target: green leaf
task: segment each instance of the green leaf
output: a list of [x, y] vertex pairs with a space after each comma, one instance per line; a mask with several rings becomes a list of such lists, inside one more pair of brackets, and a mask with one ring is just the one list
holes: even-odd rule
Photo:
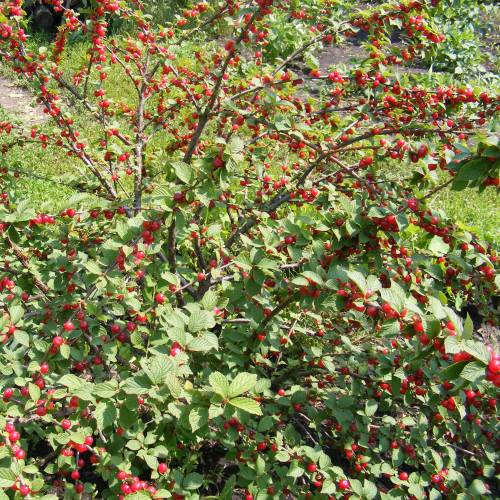
[[85, 381], [81, 379], [75, 375], [71, 374], [67, 374], [62, 376], [59, 380], [60, 384], [65, 386], [69, 389], [71, 390], [75, 390], [79, 388], [85, 384]]
[[218, 339], [216, 335], [211, 333], [207, 333], [201, 336], [193, 338], [187, 345], [187, 350], [192, 351], [196, 351], [205, 352], [209, 351], [213, 349], [217, 350], [219, 346], [218, 343]]
[[24, 309], [22, 306], [18, 305], [13, 305], [13, 306], [9, 308], [9, 310], [10, 320], [12, 324], [16, 324], [21, 320], [24, 315]]
[[139, 375], [132, 378], [127, 379], [124, 383], [123, 388], [126, 394], [144, 394], [148, 392], [151, 388], [151, 384], [149, 378], [143, 375]]
[[146, 374], [149, 378], [153, 384], [161, 384], [164, 382], [166, 375], [174, 369], [173, 363], [169, 356], [165, 355], [159, 355], [152, 358], [148, 362], [144, 364], [143, 368]]
[[29, 393], [31, 400], [32, 400], [36, 402], [40, 399], [41, 392], [40, 388], [36, 385], [32, 383], [29, 383], [28, 387]]
[[0, 487], [3, 488], [8, 488], [10, 487], [16, 482], [17, 478], [16, 474], [11, 470], [6, 468], [0, 468]]
[[484, 365], [478, 362], [469, 362], [463, 369], [460, 374], [460, 377], [464, 379], [474, 383], [478, 383], [484, 378], [485, 374], [485, 369]]
[[179, 398], [182, 393], [182, 386], [179, 381], [178, 377], [176, 376], [172, 373], [168, 373], [166, 376], [164, 381], [170, 392], [174, 398]]
[[98, 403], [94, 412], [94, 417], [96, 421], [97, 427], [101, 430], [111, 426], [115, 421], [117, 417], [117, 413], [115, 405], [111, 403], [102, 402]]
[[377, 486], [373, 483], [365, 479], [363, 483], [363, 498], [366, 498], [367, 500], [371, 500], [377, 497], [378, 491]]
[[483, 481], [479, 479], [474, 479], [471, 484], [467, 491], [471, 494], [473, 498], [477, 498], [477, 495], [488, 495], [489, 491], [486, 487]]
[[127, 442], [126, 447], [131, 450], [134, 451], [136, 451], [143, 447], [142, 446], [141, 442], [137, 440], [131, 440]]
[[378, 403], [374, 400], [367, 400], [365, 404], [365, 415], [369, 417], [374, 415], [376, 412], [378, 408]]
[[257, 415], [263, 415], [259, 403], [252, 399], [243, 397], [237, 397], [230, 400], [228, 403], [235, 407], [250, 413]]
[[209, 376], [209, 382], [213, 390], [224, 398], [227, 398], [229, 395], [229, 383], [226, 377], [222, 373], [218, 372], [212, 372]]
[[30, 336], [25, 332], [20, 330], [16, 330], [14, 333], [14, 337], [16, 341], [20, 344], [25, 346], [28, 347], [30, 346]]
[[462, 338], [465, 340], [471, 339], [472, 338], [473, 328], [473, 323], [468, 313], [467, 314], [466, 320], [465, 320], [462, 334]]
[[355, 283], [361, 292], [366, 293], [367, 287], [367, 282], [364, 275], [358, 271], [353, 270], [347, 272], [349, 279]]
[[254, 374], [244, 372], [240, 372], [234, 379], [230, 385], [228, 398], [233, 398], [242, 394], [252, 389], [255, 385], [257, 381], [257, 376]]
[[171, 164], [177, 177], [183, 182], [187, 184], [190, 182], [192, 175], [192, 167], [182, 161], [176, 161]]
[[200, 473], [192, 472], [185, 477], [182, 484], [183, 484], [183, 488], [187, 489], [188, 490], [195, 490], [199, 488], [203, 483], [203, 477]]
[[109, 381], [97, 384], [96, 384], [93, 390], [94, 394], [98, 397], [108, 399], [114, 396], [118, 391], [117, 383], [114, 381]]
[[235, 486], [236, 484], [236, 477], [237, 476], [233, 475], [225, 482], [225, 485], [222, 491], [219, 495], [219, 500], [232, 500]]
[[91, 274], [99, 276], [102, 272], [102, 271], [99, 265], [96, 261], [91, 260], [87, 262], [86, 262], [84, 266], [87, 271]]
[[189, 331], [194, 333], [198, 332], [202, 330], [207, 330], [211, 328], [215, 325], [213, 314], [207, 311], [203, 310], [192, 311], [189, 321], [188, 326]]
[[189, 421], [192, 431], [195, 432], [204, 426], [208, 423], [208, 409], [201, 407], [199, 408], [195, 408], [190, 412], [189, 417]]
[[[464, 368], [470, 361], [460, 361], [449, 366], [441, 372], [441, 376], [443, 380], [448, 380], [452, 381], [459, 377], [461, 373]], [[483, 370], [484, 372], [484, 367]]]
[[481, 342], [472, 340], [466, 340], [461, 343], [463, 350], [471, 355], [478, 360], [482, 361], [484, 364], [488, 364], [490, 356], [490, 354], [485, 344]]
[[392, 308], [399, 312], [405, 307], [406, 297], [405, 293], [401, 286], [397, 283], [391, 280], [391, 288], [383, 288], [380, 290], [380, 294], [383, 300], [391, 305]]
[[434, 236], [428, 246], [428, 249], [436, 255], [443, 255], [449, 252], [450, 246], [446, 243], [444, 242], [442, 238], [438, 236]]

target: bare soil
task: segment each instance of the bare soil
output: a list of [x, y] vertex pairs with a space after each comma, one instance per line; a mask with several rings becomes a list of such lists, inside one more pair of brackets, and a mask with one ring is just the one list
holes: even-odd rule
[[43, 112], [42, 106], [36, 104], [32, 95], [29, 91], [20, 87], [13, 81], [0, 75], [0, 107], [18, 121], [27, 126], [31, 126], [39, 124], [46, 120], [47, 116]]

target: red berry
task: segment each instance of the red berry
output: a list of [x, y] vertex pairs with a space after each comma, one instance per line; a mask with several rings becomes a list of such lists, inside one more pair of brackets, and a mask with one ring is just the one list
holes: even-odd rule
[[155, 302], [158, 304], [162, 304], [164, 303], [166, 299], [164, 295], [165, 294], [159, 293], [158, 292], [155, 296]]
[[67, 419], [63, 419], [61, 422], [61, 427], [65, 430], [71, 429], [72, 425], [71, 421]]
[[317, 465], [314, 463], [309, 463], [306, 467], [307, 471], [311, 473], [316, 472], [317, 468]]
[[350, 486], [350, 484], [348, 480], [346, 479], [342, 480], [340, 480], [337, 485], [340, 491], [341, 490], [345, 490], [349, 488]]
[[71, 321], [68, 321], [64, 323], [63, 328], [64, 330], [69, 332], [73, 330], [74, 330], [75, 327]]
[[26, 485], [21, 485], [19, 489], [20, 494], [23, 496], [28, 496], [30, 493], [30, 487]]

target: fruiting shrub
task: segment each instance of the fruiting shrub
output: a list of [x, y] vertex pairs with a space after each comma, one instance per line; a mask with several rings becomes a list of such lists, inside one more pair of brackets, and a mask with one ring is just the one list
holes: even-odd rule
[[[389, 69], [443, 39], [429, 27], [427, 5], [421, 1], [390, 2], [330, 26], [328, 3], [313, 25], [317, 45], [333, 43], [337, 34], [365, 30], [373, 47], [367, 62], [346, 72], [314, 70], [305, 76], [288, 69], [301, 55], [301, 49], [271, 68], [256, 55], [266, 46], [268, 16], [276, 10], [292, 13], [289, 3], [267, 0], [192, 4], [172, 26], [157, 27], [143, 13], [140, 1], [98, 0], [83, 21], [59, 0], [50, 1], [66, 18], [51, 46], [35, 51], [28, 44], [20, 0], [0, 5], [0, 58], [32, 86], [52, 123], [28, 131], [12, 122], [0, 122], [3, 143], [0, 249], [1, 410], [0, 485], [6, 497], [71, 498], [84, 494], [102, 498], [479, 498], [496, 496], [496, 389], [500, 383], [500, 360], [491, 337], [457, 314], [465, 305], [476, 308], [492, 323], [489, 301], [498, 288], [496, 250], [426, 205], [440, 189], [497, 188], [500, 148], [487, 132], [498, 108], [498, 98], [466, 87], [403, 87]], [[80, 168], [79, 191], [61, 213], [42, 213], [16, 195], [16, 181], [30, 166], [9, 165], [9, 151], [31, 144], [60, 149]], [[88, 40], [88, 52], [75, 71], [66, 71], [72, 38]], [[202, 30], [213, 23], [226, 23], [232, 35], [206, 46]], [[106, 28], [115, 16], [125, 20], [129, 33], [109, 36]], [[393, 47], [388, 40], [394, 28], [406, 30], [407, 43]], [[309, 95], [304, 89], [311, 78], [322, 84], [321, 96]], [[186, 56], [185, 47], [198, 47]]]

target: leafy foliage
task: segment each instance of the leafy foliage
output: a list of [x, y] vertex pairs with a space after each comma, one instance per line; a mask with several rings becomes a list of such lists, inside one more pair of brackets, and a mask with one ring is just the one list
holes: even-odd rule
[[442, 44], [427, 53], [426, 60], [437, 70], [453, 71], [456, 75], [470, 74], [471, 72], [484, 71], [486, 63], [493, 71], [498, 63], [494, 47], [495, 30], [494, 25], [499, 15], [498, 6], [495, 6], [495, 2], [479, 2], [475, 0], [440, 0], [435, 2], [436, 8], [434, 19], [439, 28], [445, 34], [445, 39]]
[[[193, 5], [166, 28], [152, 25], [139, 2], [97, 1], [85, 21], [56, 1], [66, 19], [52, 45], [33, 54], [27, 48], [20, 1], [1, 4], [0, 55], [13, 70], [26, 76], [51, 118], [52, 126], [28, 130], [6, 121], [0, 127], [8, 139], [3, 152], [32, 143], [60, 148], [82, 169], [78, 193], [61, 213], [49, 214], [12, 195], [19, 172], [4, 164], [0, 232], [1, 368], [3, 397], [0, 413], [4, 444], [0, 449], [0, 486], [8, 497], [71, 498], [85, 493], [104, 498], [341, 498], [484, 498], [494, 496], [496, 402], [500, 363], [493, 340], [481, 339], [470, 318], [456, 315], [463, 305], [475, 306], [494, 324], [489, 301], [498, 288], [496, 250], [426, 207], [429, 199], [447, 186], [497, 189], [500, 148], [494, 134], [498, 98], [469, 88], [402, 86], [389, 68], [443, 40], [428, 21], [432, 12], [421, 2], [386, 3], [331, 24], [336, 5], [313, 12], [316, 33], [281, 62], [261, 57], [272, 34], [274, 11], [288, 12], [289, 3], [266, 1]], [[331, 43], [361, 30], [371, 46], [370, 59], [346, 72], [314, 70], [307, 78], [325, 87], [319, 95], [305, 94], [304, 76], [292, 73], [291, 65], [314, 43]], [[78, 34], [89, 39], [89, 50], [73, 74], [59, 70], [69, 36]], [[109, 36], [106, 29], [115, 18], [134, 28], [129, 36]], [[203, 33], [215, 23], [228, 36], [222, 41], [208, 42]], [[118, 73], [129, 94], [117, 98], [108, 76]], [[86, 136], [79, 127], [77, 114], [95, 122], [98, 132]], [[407, 165], [408, 176], [395, 180], [387, 172], [400, 161]], [[390, 44], [392, 32], [404, 28], [410, 34], [401, 46]], [[193, 58], [186, 61], [178, 47], [193, 47]]]

